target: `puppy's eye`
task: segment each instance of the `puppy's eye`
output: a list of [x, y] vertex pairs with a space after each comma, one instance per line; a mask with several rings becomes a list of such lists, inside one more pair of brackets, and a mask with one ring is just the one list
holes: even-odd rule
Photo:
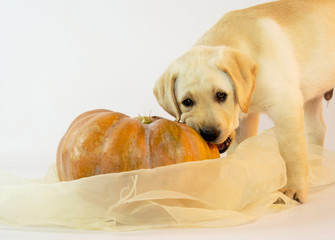
[[217, 98], [219, 102], [223, 102], [226, 101], [227, 97], [227, 94], [223, 92], [218, 92], [216, 95]]
[[193, 106], [193, 101], [190, 99], [185, 99], [182, 103], [184, 106], [189, 107]]

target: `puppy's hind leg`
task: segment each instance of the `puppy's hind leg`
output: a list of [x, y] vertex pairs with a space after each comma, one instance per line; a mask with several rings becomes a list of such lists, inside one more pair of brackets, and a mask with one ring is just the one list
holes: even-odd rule
[[322, 104], [323, 96], [320, 96], [305, 103], [304, 108], [304, 115], [306, 131], [306, 138], [308, 143], [311, 143], [319, 146], [323, 146], [325, 137], [326, 127], [323, 117], [323, 115], [322, 110], [323, 112]]

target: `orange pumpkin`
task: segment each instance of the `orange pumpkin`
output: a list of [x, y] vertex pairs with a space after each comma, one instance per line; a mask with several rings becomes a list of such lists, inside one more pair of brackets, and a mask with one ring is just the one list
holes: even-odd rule
[[212, 144], [207, 144], [195, 130], [184, 124], [157, 117], [143, 117], [133, 118], [121, 113], [100, 109], [102, 110], [95, 110], [84, 113], [74, 120], [59, 144], [57, 154], [57, 167], [59, 179], [63, 181], [77, 179], [94, 175], [119, 172], [147, 168], [152, 168], [166, 165], [199, 160], [218, 158], [219, 154], [217, 147]]

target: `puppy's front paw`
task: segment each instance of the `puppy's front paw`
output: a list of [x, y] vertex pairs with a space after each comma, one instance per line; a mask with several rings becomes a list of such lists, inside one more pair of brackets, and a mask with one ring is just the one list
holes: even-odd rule
[[290, 198], [300, 203], [304, 203], [307, 201], [308, 189], [308, 169], [307, 162], [305, 165], [305, 161], [301, 162], [295, 162], [295, 164], [290, 164], [289, 166], [286, 162], [287, 168], [287, 181], [286, 186], [283, 187], [280, 191]]
[[285, 194], [285, 195], [294, 200], [300, 203], [305, 203], [307, 200], [307, 188], [305, 189], [298, 189], [286, 186], [286, 187], [282, 188], [284, 189], [279, 190]]

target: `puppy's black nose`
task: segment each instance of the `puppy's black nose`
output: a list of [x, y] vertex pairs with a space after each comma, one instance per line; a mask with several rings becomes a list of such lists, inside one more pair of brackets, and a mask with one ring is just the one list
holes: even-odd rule
[[206, 141], [210, 142], [215, 140], [219, 137], [220, 133], [220, 131], [215, 128], [204, 128], [200, 129], [200, 134]]

